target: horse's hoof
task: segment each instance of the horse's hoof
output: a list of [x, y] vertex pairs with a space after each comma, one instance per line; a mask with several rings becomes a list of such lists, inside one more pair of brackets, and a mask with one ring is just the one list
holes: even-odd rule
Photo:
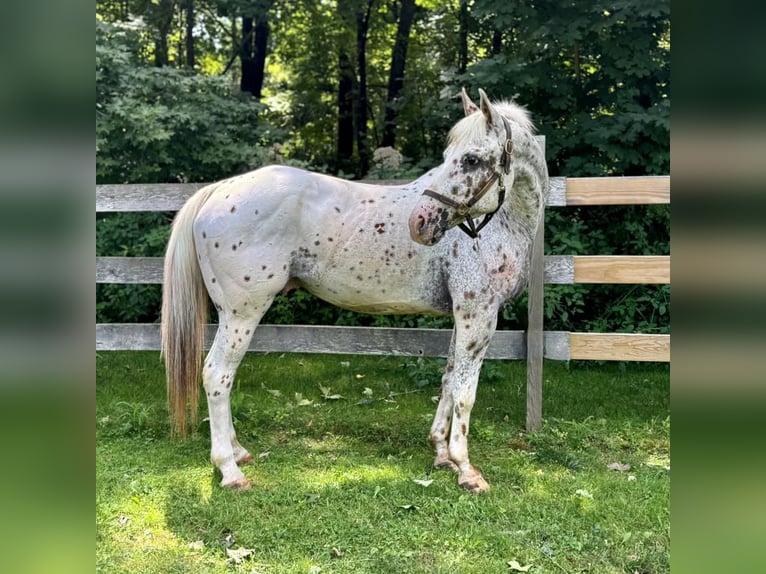
[[474, 494], [480, 494], [489, 491], [490, 486], [484, 479], [479, 471], [472, 467], [470, 470], [460, 474], [458, 481], [458, 485], [463, 488]]
[[458, 473], [459, 469], [457, 465], [450, 459], [445, 457], [446, 458], [437, 458], [434, 462], [434, 467], [438, 469], [450, 471], [454, 473]]
[[251, 463], [255, 460], [254, 459], [253, 455], [248, 452], [245, 453], [245, 454], [236, 460], [236, 462], [239, 466]]
[[226, 483], [221, 482], [221, 486], [228, 489], [236, 491], [249, 490], [252, 486], [250, 481], [244, 476], [233, 481]]

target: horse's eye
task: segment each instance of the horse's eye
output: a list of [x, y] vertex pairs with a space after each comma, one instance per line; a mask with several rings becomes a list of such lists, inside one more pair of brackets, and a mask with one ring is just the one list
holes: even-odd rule
[[477, 156], [472, 154], [468, 154], [463, 157], [462, 162], [464, 166], [469, 167], [473, 167], [477, 166], [480, 162], [480, 158]]

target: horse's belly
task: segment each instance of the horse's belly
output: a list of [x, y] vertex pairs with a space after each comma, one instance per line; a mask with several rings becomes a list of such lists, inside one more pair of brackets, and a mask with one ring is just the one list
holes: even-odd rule
[[430, 300], [427, 294], [421, 294], [414, 292], [399, 292], [390, 288], [380, 287], [374, 290], [366, 289], [360, 285], [347, 290], [344, 285], [334, 284], [311, 285], [303, 283], [303, 287], [308, 291], [321, 299], [339, 307], [356, 312], [375, 314], [417, 314], [440, 315], [448, 314], [450, 310], [449, 306], [441, 306]]

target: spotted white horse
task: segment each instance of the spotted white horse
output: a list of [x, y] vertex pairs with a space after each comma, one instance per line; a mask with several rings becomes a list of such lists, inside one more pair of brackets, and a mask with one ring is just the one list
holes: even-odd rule
[[[531, 242], [542, 213], [548, 186], [547, 168], [526, 110], [507, 101], [491, 103], [481, 89], [479, 107], [462, 91], [465, 116], [450, 131], [443, 163], [412, 183], [400, 186], [366, 185], [284, 166], [268, 166], [200, 189], [183, 207], [174, 222], [165, 260], [162, 318], [162, 350], [166, 364], [169, 405], [174, 432], [185, 435], [189, 413], [196, 422], [200, 372], [207, 398], [211, 435], [211, 461], [222, 472], [222, 486], [239, 489], [251, 487], [240, 466], [254, 458], [238, 441], [232, 421], [230, 395], [235, 373], [259, 322], [278, 293], [299, 287], [337, 306], [365, 313], [453, 315], [455, 324], [436, 414], [429, 434], [436, 451], [435, 466], [457, 472], [459, 485], [473, 492], [484, 492], [490, 487], [468, 457], [467, 438], [481, 364], [495, 329], [499, 307], [525, 287]], [[209, 299], [218, 311], [219, 328], [206, 359], [200, 364]]]

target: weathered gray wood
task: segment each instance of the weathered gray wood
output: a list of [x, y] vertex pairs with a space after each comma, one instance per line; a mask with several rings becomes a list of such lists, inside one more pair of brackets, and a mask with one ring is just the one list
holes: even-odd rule
[[199, 189], [207, 185], [207, 183], [182, 183], [177, 184], [136, 184], [96, 185], [96, 212], [158, 211], [178, 211], [186, 201], [190, 197]]
[[159, 257], [96, 257], [96, 283], [131, 284], [135, 283], [144, 284], [161, 284], [163, 280], [163, 258]]
[[[542, 425], [542, 379], [544, 348], [543, 309], [545, 269], [544, 240], [545, 214], [543, 209], [539, 217], [537, 231], [533, 240], [530, 256], [530, 265], [528, 283], [528, 320], [527, 343], [527, 385], [526, 408], [526, 427], [528, 432], [539, 430]], [[541, 143], [542, 148], [545, 152], [545, 139]], [[548, 194], [550, 198], [550, 179]]]
[[[177, 184], [136, 184], [96, 185], [96, 212], [178, 211], [195, 192], [209, 183], [179, 183]], [[550, 178], [550, 185], [551, 193], [548, 199], [547, 206], [566, 206], [566, 177]], [[410, 182], [410, 180], [362, 180], [362, 183], [377, 185], [402, 185]]]
[[570, 284], [574, 283], [574, 261], [573, 256], [563, 255], [557, 255], [553, 256], [544, 256], [544, 282], [547, 284]]
[[[257, 329], [249, 347], [249, 351], [270, 352], [292, 352], [330, 354], [350, 354], [443, 357], [447, 355], [451, 337], [451, 330], [433, 329], [377, 328], [323, 326], [261, 325]], [[96, 329], [96, 351], [137, 350], [157, 351], [160, 347], [159, 324], [97, 324]], [[523, 331], [497, 331], [487, 351], [487, 359], [520, 359], [526, 357], [526, 347]], [[210, 348], [217, 325], [207, 325], [205, 349]]]
[[[163, 280], [163, 258], [159, 257], [96, 257], [96, 283], [133, 284], [161, 284]], [[572, 284], [574, 280], [573, 256], [546, 256], [544, 281], [549, 284]]]
[[566, 206], [567, 204], [566, 192], [567, 184], [567, 177], [551, 177], [549, 180], [549, 194], [546, 206]]
[[544, 225], [541, 220], [532, 247], [528, 286], [528, 320], [527, 343], [527, 390], [526, 427], [528, 432], [539, 430], [542, 424], [542, 364], [544, 353], [543, 324], [543, 296], [544, 262], [543, 250], [544, 244]]
[[562, 361], [570, 361], [570, 333], [565, 331], [546, 331], [544, 334], [544, 357], [547, 359]]

